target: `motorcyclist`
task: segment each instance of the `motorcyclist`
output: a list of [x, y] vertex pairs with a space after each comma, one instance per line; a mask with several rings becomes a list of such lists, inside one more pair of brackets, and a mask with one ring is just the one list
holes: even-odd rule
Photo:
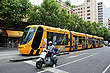
[[53, 44], [52, 46], [52, 41], [49, 41], [48, 43], [49, 45], [47, 49], [48, 49], [47, 54], [50, 54], [52, 62], [53, 62], [53, 67], [55, 67], [53, 56], [54, 56], [54, 50], [55, 46]]

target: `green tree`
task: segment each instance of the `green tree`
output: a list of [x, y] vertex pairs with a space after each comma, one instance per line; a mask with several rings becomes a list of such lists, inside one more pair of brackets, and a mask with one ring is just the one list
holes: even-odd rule
[[104, 36], [103, 34], [104, 40], [107, 40], [108, 42], [109, 32], [107, 28], [103, 28], [104, 32]]
[[71, 6], [71, 2], [72, 1], [68, 0], [64, 2], [66, 3], [66, 4], [70, 6]]
[[22, 19], [27, 18], [28, 13], [29, 15], [30, 9], [32, 6], [32, 4], [28, 1], [30, 0], [0, 0], [0, 17], [4, 20], [5, 20], [6, 23], [7, 21], [7, 25], [15, 24], [22, 20]]
[[[33, 24], [38, 24], [43, 23], [44, 25], [51, 26], [55, 26], [55, 28], [58, 24], [58, 19], [59, 11], [59, 7], [58, 3], [54, 0], [44, 0], [42, 4], [40, 5], [42, 6], [34, 6], [34, 7], [29, 16], [28, 22]], [[38, 9], [38, 11], [37, 12], [34, 10]], [[32, 21], [31, 22], [31, 20], [32, 20]], [[33, 23], [32, 22], [33, 20]]]

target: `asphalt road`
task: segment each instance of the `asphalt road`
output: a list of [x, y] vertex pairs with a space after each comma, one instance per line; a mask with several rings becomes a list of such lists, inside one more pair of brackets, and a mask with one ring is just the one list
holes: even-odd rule
[[58, 56], [59, 59], [56, 67], [54, 68], [46, 66], [42, 66], [44, 67], [41, 69], [37, 69], [35, 66], [35, 60], [31, 60], [18, 62], [9, 62], [9, 60], [7, 59], [3, 60], [5, 59], [0, 60], [0, 73], [110, 73], [110, 47], [101, 47], [103, 48], [98, 48], [83, 50], [71, 52], [69, 54], [65, 55]]

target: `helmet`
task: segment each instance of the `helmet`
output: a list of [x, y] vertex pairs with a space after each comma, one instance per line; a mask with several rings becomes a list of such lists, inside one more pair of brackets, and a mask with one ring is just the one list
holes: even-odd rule
[[52, 41], [47, 42], [50, 44], [52, 44]]

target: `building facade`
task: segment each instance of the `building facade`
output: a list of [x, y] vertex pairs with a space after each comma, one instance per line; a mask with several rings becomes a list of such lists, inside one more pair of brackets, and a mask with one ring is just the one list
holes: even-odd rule
[[85, 21], [90, 22], [94, 22], [98, 23], [98, 10], [97, 1], [95, 0], [85, 0], [84, 3], [76, 5], [75, 6], [73, 9], [73, 13], [76, 14], [77, 14], [85, 20]]
[[108, 17], [110, 20], [110, 6], [108, 9]]
[[55, 1], [59, 4], [60, 8], [60, 12], [63, 7], [66, 11], [67, 9], [67, 14], [71, 14], [69, 15], [73, 14], [72, 8], [68, 5], [67, 4], [62, 2], [58, 0]]
[[108, 17], [108, 29], [110, 32], [110, 19]]
[[104, 2], [99, 2], [98, 5], [98, 22], [100, 22], [104, 25], [103, 26], [108, 28], [108, 11], [106, 7], [103, 3]]

